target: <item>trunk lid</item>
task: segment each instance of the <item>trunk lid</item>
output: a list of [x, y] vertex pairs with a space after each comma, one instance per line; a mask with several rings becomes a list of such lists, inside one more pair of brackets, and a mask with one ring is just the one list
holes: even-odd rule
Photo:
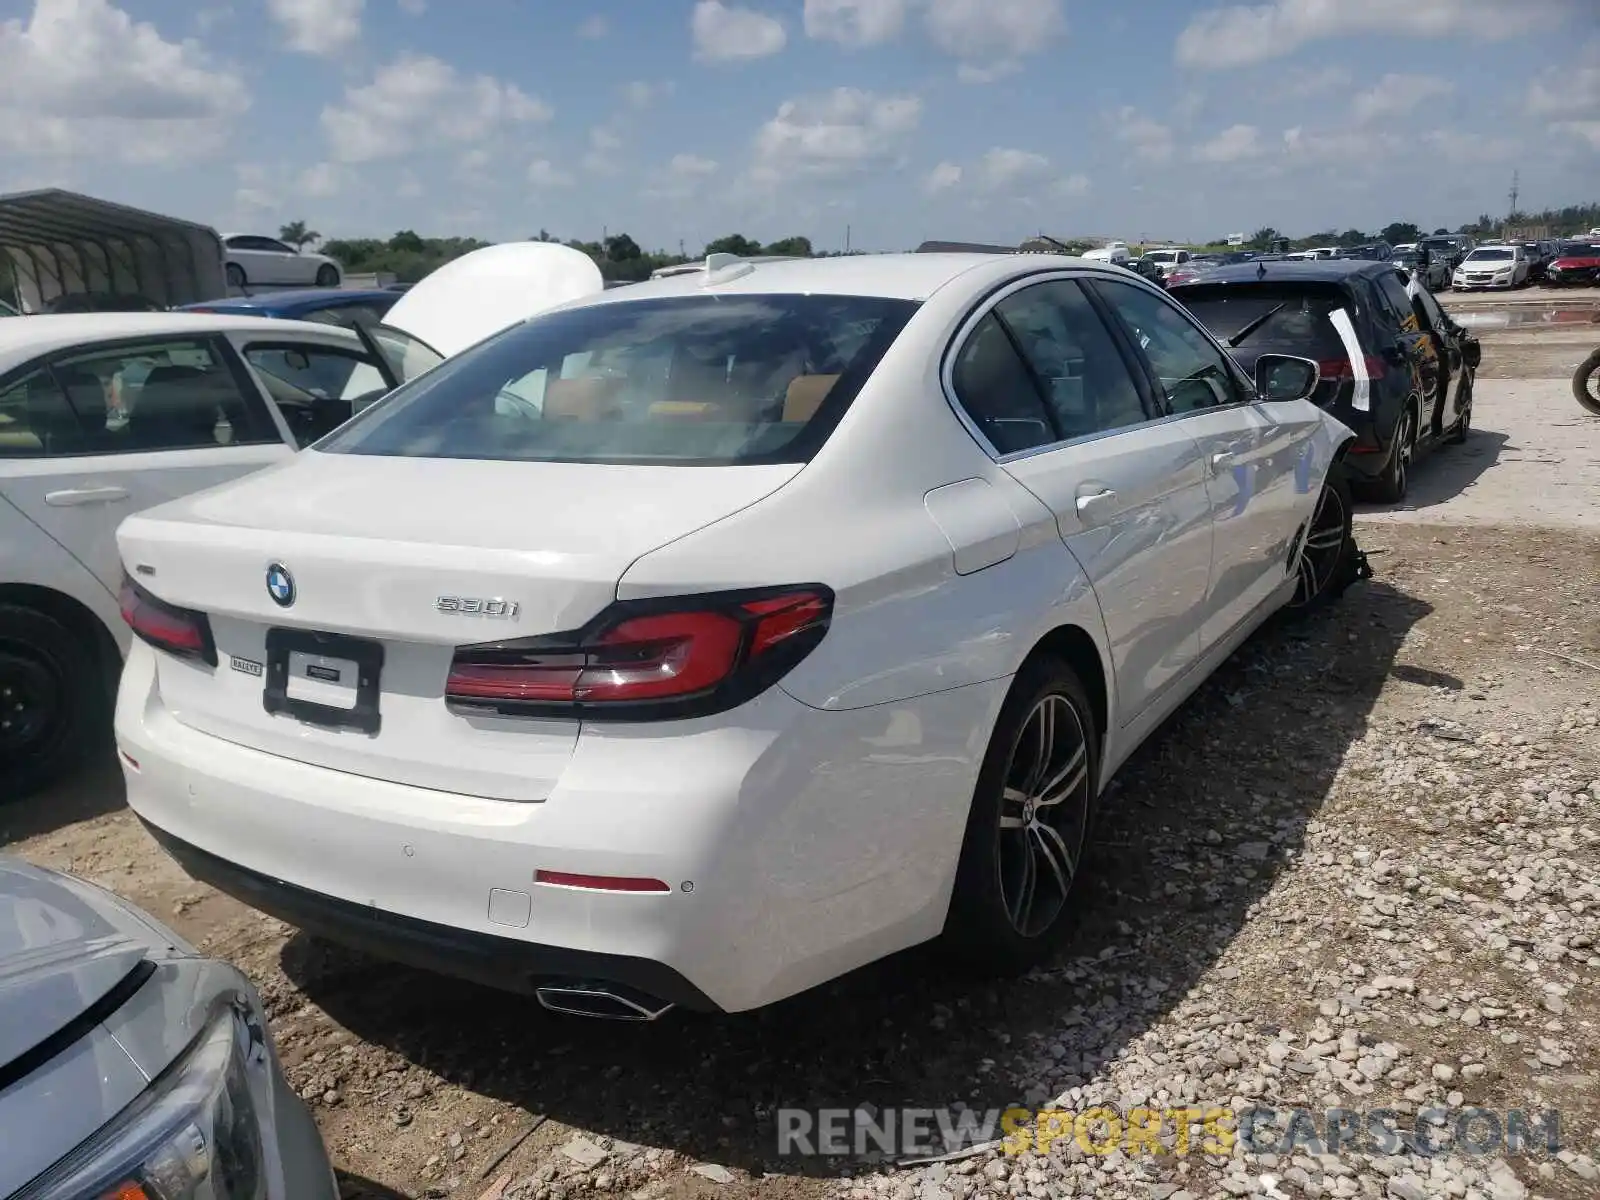
[[587, 254], [559, 243], [513, 242], [484, 247], [442, 265], [402, 295], [385, 316], [383, 323], [421, 340], [445, 357], [452, 356], [497, 332], [564, 303], [604, 291], [604, 282], [598, 267]]
[[[180, 723], [228, 741], [337, 770], [433, 789], [512, 800], [542, 800], [576, 744], [578, 722], [460, 715], [446, 708], [443, 693], [455, 646], [576, 629], [614, 601], [618, 580], [637, 557], [762, 499], [795, 476], [800, 466], [625, 466], [333, 455], [309, 449], [288, 465], [130, 517], [117, 534], [123, 561], [133, 579], [164, 602], [208, 614], [219, 662], [215, 667], [157, 652], [161, 702]], [[380, 646], [376, 732], [327, 726], [266, 709], [271, 630], [291, 630], [290, 642], [313, 633], [344, 635]], [[289, 677], [287, 696], [350, 709], [359, 660], [335, 646], [324, 653], [303, 648], [278, 651]], [[440, 599], [515, 602], [516, 614], [486, 615], [441, 611]], [[291, 603], [275, 601], [266, 578], [277, 565], [294, 581]]]

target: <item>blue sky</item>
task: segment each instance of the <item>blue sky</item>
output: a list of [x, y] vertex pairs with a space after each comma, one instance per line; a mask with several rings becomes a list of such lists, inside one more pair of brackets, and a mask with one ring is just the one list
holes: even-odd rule
[[1012, 241], [1032, 233], [1200, 239], [1269, 224], [1293, 234], [1410, 219], [1432, 228], [1503, 210], [1514, 169], [1525, 209], [1600, 200], [1600, 0], [1264, 0], [1244, 5], [1178, 0], [260, 0], [0, 0], [0, 192], [54, 184], [232, 229], [268, 230], [300, 217], [327, 236], [387, 235], [402, 227], [433, 235], [596, 237], [625, 229], [648, 247], [689, 248], [736, 230], [763, 241], [799, 233], [830, 247], [904, 248], [930, 237]]

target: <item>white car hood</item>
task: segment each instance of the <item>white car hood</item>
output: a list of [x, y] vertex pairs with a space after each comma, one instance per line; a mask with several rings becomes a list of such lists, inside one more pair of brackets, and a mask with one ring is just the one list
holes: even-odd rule
[[597, 265], [586, 253], [557, 243], [512, 242], [482, 248], [443, 265], [411, 288], [385, 315], [385, 323], [423, 341], [447, 358], [499, 331], [559, 305], [604, 291], [604, 282]]
[[1515, 260], [1507, 259], [1505, 260], [1465, 260], [1455, 269], [1459, 271], [1474, 272], [1496, 272], [1512, 270], [1516, 264]]

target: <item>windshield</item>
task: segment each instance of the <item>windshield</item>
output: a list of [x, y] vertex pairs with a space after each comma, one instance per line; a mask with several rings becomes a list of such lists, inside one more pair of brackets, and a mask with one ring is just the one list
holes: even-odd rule
[[1176, 261], [1178, 254], [1174, 251], [1152, 251], [1145, 254], [1144, 258], [1154, 263], [1172, 263]]
[[1600, 243], [1590, 243], [1574, 242], [1563, 245], [1559, 253], [1564, 257], [1600, 257]]
[[1488, 249], [1476, 249], [1469, 254], [1464, 261], [1469, 263], [1493, 261], [1507, 261], [1515, 259], [1514, 251], [1508, 248], [1492, 248]]
[[684, 296], [588, 305], [551, 312], [500, 333], [398, 390], [317, 446], [320, 451], [410, 457], [699, 465], [803, 461], [809, 459], [916, 308], [913, 301], [875, 297], [782, 294]]
[[1414, 250], [1400, 250], [1394, 254], [1394, 262], [1407, 265], [1415, 264], [1418, 260], [1418, 252]]

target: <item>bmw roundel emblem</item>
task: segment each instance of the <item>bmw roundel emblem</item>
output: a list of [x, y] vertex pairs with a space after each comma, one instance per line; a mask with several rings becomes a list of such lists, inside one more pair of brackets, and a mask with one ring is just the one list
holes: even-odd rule
[[275, 603], [282, 607], [288, 607], [293, 604], [296, 594], [294, 579], [286, 567], [279, 563], [272, 563], [268, 568], [266, 574], [266, 584], [268, 592]]

